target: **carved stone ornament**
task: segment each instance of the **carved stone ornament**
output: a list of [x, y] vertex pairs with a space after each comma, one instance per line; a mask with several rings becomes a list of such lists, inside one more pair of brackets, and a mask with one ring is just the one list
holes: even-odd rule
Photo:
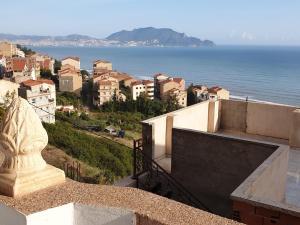
[[48, 142], [48, 138], [47, 133], [42, 124], [38, 116], [31, 105], [26, 100], [19, 97], [13, 100], [5, 114], [0, 129], [0, 150], [4, 156], [4, 160], [0, 168], [0, 192], [3, 194], [14, 197], [26, 194], [35, 191], [63, 182], [65, 179], [65, 175], [63, 171], [51, 166], [47, 164], [42, 157], [41, 152], [46, 146]]

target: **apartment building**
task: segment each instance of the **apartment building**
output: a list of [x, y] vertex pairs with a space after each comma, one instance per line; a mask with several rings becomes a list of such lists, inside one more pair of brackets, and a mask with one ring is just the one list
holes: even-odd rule
[[55, 60], [47, 55], [45, 55], [38, 53], [36, 53], [30, 56], [30, 57], [35, 59], [35, 61], [39, 64], [40, 68], [40, 69], [49, 70], [50, 70], [51, 73], [54, 74], [54, 68]]
[[72, 56], [68, 56], [70, 57], [67, 57], [61, 60], [61, 66], [62, 64], [61, 69], [67, 68], [66, 67], [66, 66], [69, 67], [71, 66], [72, 67], [76, 70], [80, 70], [80, 58], [78, 57]]
[[125, 97], [120, 95], [119, 87], [119, 83], [117, 79], [110, 77], [104, 77], [106, 78], [99, 79], [95, 78], [94, 81], [93, 104], [98, 107], [102, 106], [105, 102], [111, 101], [113, 98], [115, 94], [117, 98], [121, 97]]
[[195, 102], [200, 102], [208, 100], [208, 87], [204, 85], [196, 85], [192, 86], [192, 93], [194, 94], [195, 98]]
[[41, 80], [28, 80], [21, 83], [19, 88], [18, 91], [19, 96], [27, 100], [33, 107], [35, 111], [38, 115], [42, 122], [49, 123], [55, 123], [56, 96], [56, 94], [55, 85], [53, 81], [49, 80], [43, 80], [45, 79]]
[[165, 74], [157, 74], [154, 76], [155, 92], [155, 97], [162, 100], [168, 100], [170, 96], [174, 97], [175, 96], [180, 106], [185, 107], [187, 104], [187, 93], [185, 90], [185, 80], [181, 78], [175, 77], [174, 78], [169, 76]]
[[82, 88], [82, 77], [80, 71], [81, 70], [77, 70], [71, 67], [67, 67], [70, 65], [66, 65], [63, 69], [58, 72], [59, 78], [59, 90], [62, 92], [73, 92], [77, 94], [78, 95], [80, 95]]
[[153, 100], [154, 98], [154, 81], [148, 80], [139, 80], [131, 83], [131, 92], [133, 100], [136, 100], [141, 94], [145, 94], [145, 95], [148, 99]]
[[20, 83], [26, 80], [31, 79], [35, 80], [37, 77], [37, 72], [38, 74], [36, 67], [38, 65], [32, 64], [30, 63], [32, 62], [27, 59], [29, 58], [21, 58], [15, 57], [13, 58], [7, 58], [6, 65], [6, 76], [12, 78], [15, 82]]
[[209, 88], [208, 91], [208, 98], [211, 100], [226, 99], [228, 100], [230, 96], [230, 92], [227, 90], [223, 88], [216, 86]]
[[18, 49], [16, 45], [12, 43], [4, 41], [5, 42], [0, 42], [0, 55], [2, 55], [6, 57], [11, 57], [15, 56], [20, 57], [25, 57], [25, 53], [19, 49]]
[[93, 70], [106, 70], [111, 71], [112, 69], [112, 63], [108, 61], [104, 60], [97, 60], [93, 62]]
[[180, 107], [186, 107], [187, 105], [187, 92], [185, 91], [183, 91], [177, 88], [174, 88], [169, 91], [167, 96], [169, 97], [173, 97], [175, 98], [177, 102]]

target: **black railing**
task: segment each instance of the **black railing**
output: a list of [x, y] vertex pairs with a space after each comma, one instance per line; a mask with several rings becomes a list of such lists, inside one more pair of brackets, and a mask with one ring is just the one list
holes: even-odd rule
[[[176, 198], [171, 198], [173, 199], [189, 205], [210, 212], [212, 212], [208, 207], [178, 181], [169, 173], [163, 168], [154, 160], [151, 157], [147, 156], [143, 150], [143, 146], [142, 139], [137, 139], [139, 140], [134, 140], [133, 147], [133, 177], [136, 181], [136, 187], [139, 188], [142, 186], [140, 182], [142, 180], [141, 177], [142, 175], [147, 174], [146, 182], [149, 186], [154, 177], [162, 177], [167, 185], [171, 192], [175, 192]], [[165, 194], [169, 190], [164, 190]], [[168, 195], [165, 196], [168, 197]]]

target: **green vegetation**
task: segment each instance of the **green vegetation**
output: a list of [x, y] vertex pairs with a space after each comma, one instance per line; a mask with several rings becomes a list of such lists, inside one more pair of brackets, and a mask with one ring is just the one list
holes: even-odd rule
[[72, 105], [76, 108], [80, 108], [82, 105], [80, 99], [75, 93], [69, 92], [63, 92], [61, 93], [57, 93], [56, 99], [57, 103], [57, 105], [61, 105], [65, 106], [68, 105]]
[[104, 103], [103, 107], [103, 111], [110, 112], [120, 112], [141, 113], [146, 118], [157, 116], [176, 110], [180, 108], [175, 98], [171, 98], [170, 97], [168, 101], [153, 100], [149, 100], [145, 95], [140, 95], [137, 99], [136, 101], [129, 99], [125, 101], [116, 101], [114, 98], [112, 101]]
[[54, 66], [54, 73], [57, 74], [58, 72], [59, 69], [60, 71], [61, 67], [61, 61], [55, 59]]
[[113, 183], [115, 179], [117, 179], [131, 174], [132, 168], [132, 160], [131, 149], [109, 140], [102, 138], [94, 137], [83, 132], [77, 130], [73, 128], [71, 124], [67, 123], [68, 122], [57, 121], [55, 125], [51, 124], [44, 124], [49, 136], [49, 143], [62, 149], [69, 155], [88, 164], [88, 165], [99, 168], [102, 174], [98, 174], [99, 178], [99, 182], [104, 183]]
[[22, 46], [18, 44], [17, 43], [17, 48], [18, 48], [25, 53], [26, 57], [28, 55], [32, 55], [36, 53], [36, 52], [31, 49], [24, 46]]
[[196, 101], [196, 97], [193, 91], [192, 92], [193, 84], [190, 84], [190, 85], [187, 90], [187, 105], [189, 106], [197, 103]]

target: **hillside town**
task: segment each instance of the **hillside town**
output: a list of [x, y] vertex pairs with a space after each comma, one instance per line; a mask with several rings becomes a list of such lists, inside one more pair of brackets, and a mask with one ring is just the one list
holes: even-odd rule
[[[89, 82], [92, 82], [92, 89], [89, 94], [92, 99], [93, 106], [100, 109], [106, 103], [114, 99], [121, 102], [125, 102], [127, 97], [135, 101], [140, 97], [144, 97], [150, 100], [157, 100], [166, 102], [173, 98], [175, 104], [180, 108], [188, 106], [188, 95], [185, 80], [180, 77], [175, 77], [162, 73], [154, 74], [153, 79], [145, 80], [141, 80], [133, 76], [126, 73], [114, 70], [112, 62], [105, 60], [95, 60], [91, 66], [93, 69], [92, 74], [82, 74], [82, 70], [79, 56], [67, 56], [59, 61], [49, 56], [30, 51], [25, 48], [26, 52], [22, 51], [21, 47], [9, 42], [0, 42], [0, 103], [5, 104], [5, 98], [20, 96], [25, 99], [32, 105], [42, 121], [48, 123], [55, 123], [55, 113], [56, 109], [60, 110], [66, 108], [74, 108], [74, 106], [66, 106], [56, 105], [56, 92], [62, 93], [65, 92], [74, 93], [80, 98], [82, 94], [83, 86]], [[229, 91], [220, 87], [207, 87], [203, 85], [194, 85], [188, 89], [191, 89], [193, 96], [193, 103], [209, 100], [229, 99]], [[49, 79], [54, 76], [57, 79]]]

